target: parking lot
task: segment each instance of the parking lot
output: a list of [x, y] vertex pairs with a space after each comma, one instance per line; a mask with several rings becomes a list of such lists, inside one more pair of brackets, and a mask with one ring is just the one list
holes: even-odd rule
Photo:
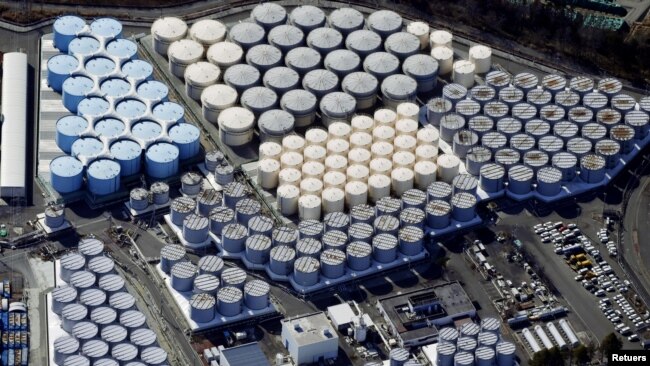
[[634, 348], [638, 347], [639, 333], [645, 332], [650, 324], [650, 312], [637, 300], [628, 280], [622, 277], [616, 270], [615, 258], [618, 254], [617, 245], [610, 236], [610, 230], [613, 224], [609, 219], [605, 219], [601, 227], [591, 232], [583, 231], [575, 223], [565, 223], [561, 221], [550, 221], [534, 225], [533, 229], [537, 237], [537, 241], [542, 243], [542, 247], [552, 248], [559, 261], [563, 261], [568, 268], [573, 271], [573, 280], [583, 288], [580, 295], [591, 297], [591, 301], [597, 304], [600, 311], [609, 323], [611, 330], [626, 338], [630, 345], [637, 344]]

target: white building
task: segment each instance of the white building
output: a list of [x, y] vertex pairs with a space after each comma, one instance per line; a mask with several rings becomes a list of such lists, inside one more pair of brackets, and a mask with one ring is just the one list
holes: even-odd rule
[[282, 342], [289, 352], [295, 364], [300, 365], [315, 363], [329, 359], [336, 359], [338, 352], [338, 336], [326, 316], [322, 311], [317, 313], [307, 314], [292, 318], [282, 320]]

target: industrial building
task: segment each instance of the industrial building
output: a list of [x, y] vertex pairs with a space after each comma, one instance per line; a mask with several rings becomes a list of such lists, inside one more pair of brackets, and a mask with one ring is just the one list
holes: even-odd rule
[[27, 54], [18, 52], [11, 52], [3, 54], [2, 93], [2, 117], [0, 123], [2, 123], [1, 146], [2, 146], [0, 166], [0, 196], [8, 198], [24, 198], [26, 194], [26, 188], [27, 138], [27, 129], [29, 121], [27, 120], [28, 76], [28, 69]]
[[252, 366], [269, 366], [271, 365], [264, 354], [261, 350], [257, 342], [253, 342], [242, 345], [220, 350], [219, 365], [222, 366], [237, 366], [241, 365]]
[[396, 337], [401, 347], [407, 348], [437, 342], [439, 334], [439, 329], [446, 325], [452, 324], [459, 319], [476, 317], [476, 310], [471, 300], [458, 282], [450, 282], [445, 284], [408, 292], [398, 295], [388, 295], [378, 300], [378, 308], [391, 330], [392, 335]]
[[339, 338], [336, 331], [332, 327], [324, 312], [308, 314], [282, 320], [282, 342], [288, 351], [295, 364], [300, 365], [322, 362], [331, 359], [336, 359], [338, 354], [338, 344]]

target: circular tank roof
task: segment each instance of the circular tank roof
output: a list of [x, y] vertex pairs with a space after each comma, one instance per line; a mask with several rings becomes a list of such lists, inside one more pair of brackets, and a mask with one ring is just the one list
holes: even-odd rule
[[330, 26], [341, 31], [348, 32], [359, 29], [363, 28], [364, 23], [365, 19], [362, 13], [355, 9], [347, 7], [349, 8], [339, 8], [333, 11], [330, 15], [328, 19]]
[[131, 89], [131, 84], [126, 80], [119, 78], [111, 78], [102, 82], [100, 87], [100, 91], [107, 96], [112, 97], [121, 97], [129, 93]]
[[376, 51], [380, 48], [382, 44], [382, 40], [380, 35], [375, 32], [368, 30], [356, 30], [351, 33], [347, 36], [345, 44], [348, 49], [355, 51], [367, 52]]
[[86, 130], [88, 126], [88, 122], [85, 118], [78, 116], [73, 115], [69, 115], [61, 118], [57, 121], [56, 126], [57, 131], [66, 135], [67, 136], [77, 136]]
[[79, 17], [72, 15], [65, 15], [57, 18], [53, 25], [54, 30], [59, 33], [63, 35], [71, 36], [76, 34], [83, 30], [86, 24], [85, 20]]
[[121, 120], [109, 117], [101, 119], [95, 123], [94, 129], [98, 136], [105, 136], [110, 138], [115, 137], [120, 135], [124, 132], [125, 128], [125, 124]]
[[264, 28], [257, 24], [249, 22], [244, 22], [233, 25], [230, 29], [229, 33], [229, 37], [232, 42], [237, 44], [245, 48], [258, 44], [262, 43], [264, 41], [265, 33]]
[[169, 92], [169, 88], [163, 83], [159, 81], [155, 80], [149, 80], [151, 81], [146, 81], [138, 85], [136, 91], [139, 97], [143, 99], [154, 101], [163, 100], [167, 98]]
[[153, 116], [163, 121], [168, 122], [176, 122], [180, 120], [184, 117], [184, 110], [182, 106], [176, 103], [172, 102], [164, 102], [156, 105], [153, 109]]
[[105, 76], [110, 74], [115, 71], [116, 65], [114, 61], [108, 58], [104, 57], [95, 57], [88, 60], [85, 64], [85, 68], [88, 73], [93, 75], [100, 76]]
[[314, 29], [320, 27], [324, 24], [326, 19], [325, 14], [321, 9], [315, 6], [309, 5], [302, 5], [294, 8], [290, 14], [289, 19], [290, 23], [306, 31]]
[[110, 42], [106, 45], [106, 50], [109, 55], [117, 57], [123, 59], [129, 59], [133, 57], [137, 54], [137, 47], [136, 43], [130, 40], [126, 39], [117, 39]]
[[77, 69], [79, 65], [79, 61], [74, 56], [63, 54], [59, 54], [49, 58], [47, 64], [47, 69], [52, 72], [63, 75], [68, 74]]
[[75, 38], [71, 41], [68, 47], [69, 53], [72, 55], [80, 55], [84, 56], [87, 55], [91, 55], [99, 51], [101, 47], [99, 42], [96, 38], [85, 36]]
[[94, 137], [85, 137], [77, 139], [72, 145], [71, 148], [71, 156], [80, 156], [89, 157], [96, 156], [102, 152], [104, 148], [104, 145], [102, 141]]
[[121, 101], [116, 104], [115, 110], [117, 114], [125, 118], [137, 118], [143, 116], [147, 111], [147, 107], [145, 103], [137, 99], [132, 99], [128, 98]]
[[131, 60], [124, 63], [121, 68], [122, 73], [127, 77], [134, 78], [138, 80], [145, 79], [149, 78], [153, 72], [153, 66], [149, 63], [145, 61], [141, 60]]
[[77, 108], [78, 114], [82, 116], [99, 116], [104, 114], [108, 111], [110, 107], [110, 103], [106, 100], [102, 98], [98, 97], [87, 97], [82, 100], [79, 104]]
[[180, 123], [173, 126], [169, 129], [169, 136], [173, 142], [178, 143], [188, 143], [199, 140], [200, 135], [200, 131], [196, 126], [186, 123]]
[[148, 120], [145, 120], [136, 122], [132, 125], [131, 130], [133, 137], [145, 140], [152, 140], [160, 136], [162, 132], [162, 126], [158, 123], [154, 121]]
[[110, 18], [100, 18], [90, 23], [90, 29], [92, 33], [102, 37], [113, 38], [121, 34], [122, 30], [122, 24], [118, 21], [114, 19]]
[[93, 80], [85, 76], [81, 75], [76, 75], [68, 78], [63, 82], [63, 91], [69, 95], [80, 96], [84, 96], [93, 90], [95, 85]]
[[146, 156], [153, 161], [161, 163], [165, 163], [173, 161], [179, 158], [179, 149], [172, 144], [163, 142], [159, 142], [151, 145], [147, 150]]
[[88, 175], [98, 179], [111, 179], [116, 177], [120, 175], [121, 168], [118, 162], [112, 160], [106, 159], [101, 159], [93, 161], [89, 166], [88, 169]]
[[134, 159], [140, 156], [142, 148], [139, 144], [134, 141], [130, 140], [119, 140], [112, 144], [110, 148], [110, 152], [113, 157], [119, 160], [129, 160]]
[[76, 176], [83, 171], [83, 164], [77, 159], [71, 156], [61, 156], [52, 160], [50, 164], [50, 170], [52, 174], [63, 177], [71, 177]]

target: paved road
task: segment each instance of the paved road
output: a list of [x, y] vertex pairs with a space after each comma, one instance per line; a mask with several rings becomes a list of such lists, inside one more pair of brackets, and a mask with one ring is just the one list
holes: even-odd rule
[[628, 262], [635, 268], [635, 272], [642, 285], [645, 289], [650, 290], [650, 272], [648, 267], [650, 264], [650, 248], [648, 248], [647, 239], [650, 234], [650, 194], [650, 177], [645, 177], [641, 179], [639, 187], [638, 186], [630, 197], [624, 219], [624, 244], [620, 247]]

